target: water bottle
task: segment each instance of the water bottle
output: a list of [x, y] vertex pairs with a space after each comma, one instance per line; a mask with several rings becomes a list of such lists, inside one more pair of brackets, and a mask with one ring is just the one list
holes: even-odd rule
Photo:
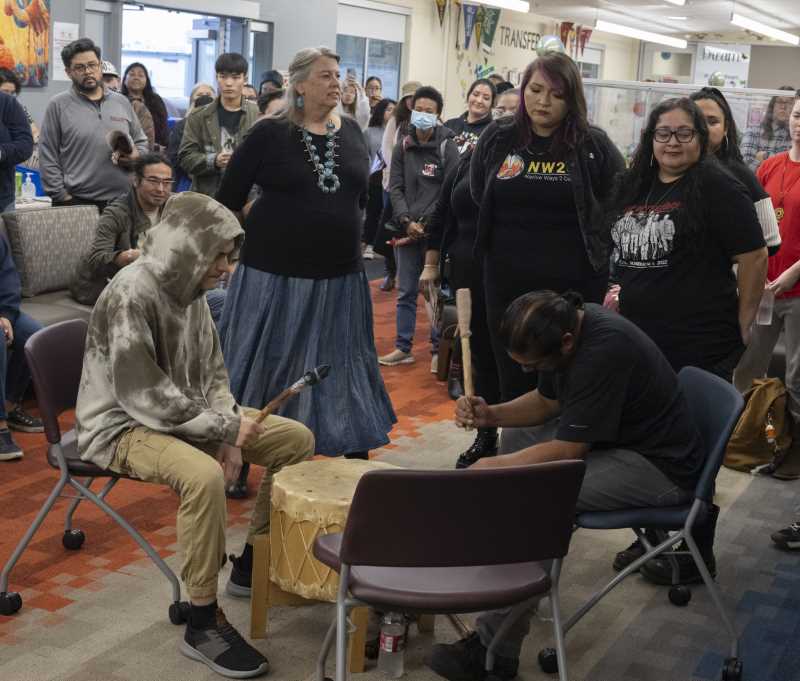
[[775, 294], [770, 290], [765, 288], [757, 311], [756, 320], [756, 325], [769, 325], [772, 323]]
[[378, 668], [386, 677], [394, 679], [401, 677], [404, 672], [405, 626], [404, 615], [396, 613], [387, 613], [383, 619], [380, 632], [380, 644], [378, 662]]
[[33, 201], [36, 195], [36, 189], [34, 184], [30, 173], [27, 173], [25, 181], [22, 187], [22, 197], [23, 201]]

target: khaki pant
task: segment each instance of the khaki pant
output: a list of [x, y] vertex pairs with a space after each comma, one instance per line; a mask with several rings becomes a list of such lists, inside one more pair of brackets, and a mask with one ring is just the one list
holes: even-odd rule
[[[222, 467], [213, 457], [178, 438], [138, 426], [125, 434], [120, 440], [109, 469], [143, 481], [169, 485], [181, 498], [177, 516], [177, 534], [184, 556], [181, 572], [190, 599], [214, 598], [217, 593], [217, 577], [225, 556], [226, 504], [225, 487]], [[247, 542], [251, 543], [253, 535], [268, 534], [272, 476], [283, 467], [308, 459], [314, 452], [314, 436], [305, 426], [295, 421], [272, 415], [264, 422], [266, 431], [254, 446], [242, 450], [242, 460], [265, 468], [249, 529]], [[244, 408], [243, 413], [254, 419], [258, 411]]]

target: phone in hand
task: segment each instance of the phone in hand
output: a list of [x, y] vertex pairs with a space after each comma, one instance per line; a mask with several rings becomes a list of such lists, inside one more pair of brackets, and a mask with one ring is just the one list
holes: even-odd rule
[[352, 80], [357, 80], [357, 73], [355, 69], [351, 67], [346, 69], [346, 75], [347, 79]]

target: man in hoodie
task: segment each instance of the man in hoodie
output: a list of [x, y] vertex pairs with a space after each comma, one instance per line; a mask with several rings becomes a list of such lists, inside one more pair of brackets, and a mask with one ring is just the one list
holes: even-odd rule
[[[460, 154], [449, 129], [440, 125], [439, 118], [443, 108], [442, 95], [433, 87], [425, 86], [417, 89], [411, 103], [410, 133], [399, 140], [392, 154], [389, 188], [395, 223], [399, 225], [405, 243], [395, 247], [398, 287], [397, 314], [397, 332], [395, 350], [379, 358], [379, 363], [388, 366], [413, 363], [412, 346], [415, 327], [419, 281], [425, 261], [426, 243], [426, 224], [433, 214], [440, 194], [444, 177], [457, 166]], [[431, 372], [436, 373], [438, 344], [435, 330], [431, 327]]]
[[243, 460], [266, 467], [243, 553], [234, 562], [227, 589], [230, 595], [250, 597], [253, 536], [268, 533], [272, 475], [283, 467], [306, 459], [314, 453], [314, 437], [304, 425], [272, 415], [262, 426], [254, 420], [258, 412], [238, 406], [230, 392], [229, 381], [204, 292], [216, 286], [244, 233], [232, 212], [210, 198], [190, 191], [172, 196], [165, 205], [161, 221], [145, 233], [139, 258], [116, 274], [97, 301], [90, 320], [81, 383], [76, 406], [78, 445], [82, 458], [101, 467], [145, 481], [169, 485], [181, 497], [176, 526], [184, 554], [181, 574], [192, 604], [180, 652], [231, 678], [246, 678], [266, 673], [269, 662], [228, 624], [216, 601], [218, 574], [225, 558], [226, 501], [225, 486], [237, 478]]

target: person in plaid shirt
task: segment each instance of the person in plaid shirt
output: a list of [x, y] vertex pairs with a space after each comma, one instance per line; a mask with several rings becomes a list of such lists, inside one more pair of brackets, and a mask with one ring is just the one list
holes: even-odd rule
[[[788, 126], [789, 117], [794, 101], [794, 96], [780, 97], [775, 96], [770, 100], [768, 108], [761, 125], [749, 128], [744, 134], [741, 145], [741, 150], [745, 162], [754, 172], [762, 161], [771, 156], [788, 150], [791, 145], [791, 141]], [[780, 86], [779, 90], [795, 91], [793, 86]]]

